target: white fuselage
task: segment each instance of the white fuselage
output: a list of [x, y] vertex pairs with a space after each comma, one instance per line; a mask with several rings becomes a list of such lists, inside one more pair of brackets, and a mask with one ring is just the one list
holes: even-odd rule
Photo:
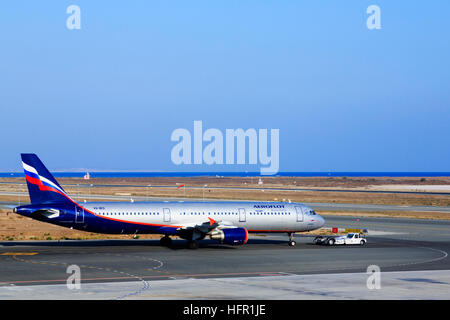
[[[324, 219], [307, 206], [297, 203], [272, 202], [181, 202], [147, 202], [127, 203], [101, 202], [83, 203], [82, 206], [91, 213], [94, 213], [97, 217], [134, 225], [138, 229], [140, 224], [167, 227], [180, 227], [193, 226], [214, 220], [221, 224], [246, 228], [250, 232], [297, 232], [314, 230], [323, 226]], [[84, 220], [81, 212], [78, 219], [81, 224]]]

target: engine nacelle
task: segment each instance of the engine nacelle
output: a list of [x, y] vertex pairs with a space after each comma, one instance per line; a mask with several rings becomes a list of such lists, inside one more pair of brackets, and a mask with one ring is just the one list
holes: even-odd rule
[[210, 236], [211, 239], [218, 240], [224, 243], [232, 245], [242, 245], [246, 243], [248, 238], [248, 233], [247, 229], [238, 227], [240, 228], [230, 228], [218, 229], [211, 231]]

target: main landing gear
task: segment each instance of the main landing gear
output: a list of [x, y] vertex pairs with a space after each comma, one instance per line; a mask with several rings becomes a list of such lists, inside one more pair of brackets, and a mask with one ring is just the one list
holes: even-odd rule
[[187, 247], [190, 249], [198, 249], [199, 247], [199, 243], [197, 241], [193, 240], [189, 241], [188, 240]]
[[166, 235], [160, 239], [160, 245], [163, 246], [171, 246], [172, 242], [172, 239], [168, 236]]
[[293, 239], [293, 233], [291, 232], [288, 233], [289, 237], [289, 240], [288, 245], [291, 246], [295, 246], [296, 244], [296, 243]]
[[[166, 235], [160, 239], [160, 245], [163, 246], [170, 247], [172, 244], [172, 239], [168, 236]], [[191, 240], [187, 242], [187, 247], [190, 249], [198, 249], [199, 247], [199, 245], [198, 241], [195, 240]]]

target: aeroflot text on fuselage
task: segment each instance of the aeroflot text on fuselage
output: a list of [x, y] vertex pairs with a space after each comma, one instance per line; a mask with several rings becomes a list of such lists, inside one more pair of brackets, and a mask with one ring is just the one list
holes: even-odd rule
[[254, 205], [254, 208], [283, 208], [286, 206], [282, 205]]
[[[250, 128], [245, 131], [242, 129], [226, 129], [225, 134], [225, 150], [224, 147], [224, 135], [219, 129], [211, 128], [203, 132], [203, 128], [202, 121], [194, 121], [193, 143], [191, 132], [183, 128], [179, 128], [173, 131], [171, 135], [171, 141], [178, 142], [172, 149], [171, 154], [171, 159], [174, 164], [179, 165], [204, 164], [211, 165], [216, 164], [237, 165], [248, 164], [253, 165], [260, 164], [260, 173], [263, 175], [273, 175], [279, 172], [279, 129], [270, 129], [270, 156], [268, 150], [269, 146], [268, 141], [268, 129], [257, 129]], [[246, 163], [246, 145], [248, 150], [248, 163]], [[204, 148], [203, 142], [210, 142]], [[248, 137], [248, 144], [245, 143]]]

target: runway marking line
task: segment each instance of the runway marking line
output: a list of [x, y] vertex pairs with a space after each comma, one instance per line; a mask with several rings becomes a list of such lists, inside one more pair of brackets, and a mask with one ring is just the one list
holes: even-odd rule
[[[126, 294], [112, 299], [117, 300], [125, 298], [129, 296], [138, 295], [142, 292], [149, 289], [150, 287], [147, 281], [146, 281], [141, 277], [123, 271], [113, 270], [109, 271], [117, 274], [126, 275], [125, 277], [120, 277], [108, 278], [111, 279], [127, 279], [132, 278], [137, 279], [143, 283], [143, 287], [137, 291]], [[14, 260], [26, 263], [40, 264], [45, 265], [49, 265], [57, 267], [60, 265], [67, 265], [67, 263], [62, 262], [44, 261], [26, 260], [22, 258], [18, 258], [17, 255], [21, 255], [21, 253], [8, 252], [3, 254], [5, 255], [7, 254], [12, 256]], [[6, 282], [10, 285], [13, 285], [13, 283], [27, 283], [33, 282], [37, 283], [48, 282], [58, 282], [63, 280], [33, 280], [29, 281], [12, 281]], [[93, 266], [81, 265], [80, 268], [87, 268], [100, 270], [104, 270], [104, 268]], [[153, 269], [157, 269], [163, 266], [162, 262], [156, 259], [148, 258], [149, 260], [156, 261], [161, 264]], [[36, 252], [22, 253], [22, 255], [32, 255], [39, 254]], [[88, 281], [100, 279], [102, 278], [93, 278], [91, 279], [83, 279]]]
[[[280, 272], [249, 272], [247, 273], [227, 273], [205, 274], [180, 274], [158, 275], [148, 275], [140, 277], [143, 279], [169, 278], [176, 278], [176, 277], [185, 279], [188, 278], [195, 278], [204, 279], [205, 276], [207, 280], [211, 276], [236, 276], [240, 275], [247, 276], [260, 276], [264, 274], [275, 276], [276, 275], [281, 276]], [[49, 279], [47, 280], [30, 280], [10, 281], [4, 282], [9, 284], [32, 283], [58, 282], [64, 282], [68, 279]], [[83, 279], [84, 281], [121, 280], [137, 278], [136, 276], [128, 275], [130, 276], [113, 277], [109, 277], [87, 278]], [[290, 275], [295, 275], [294, 273]]]
[[37, 252], [3, 252], [5, 253], [1, 253], [0, 255], [4, 255], [15, 256], [19, 255], [30, 256], [38, 254]]

